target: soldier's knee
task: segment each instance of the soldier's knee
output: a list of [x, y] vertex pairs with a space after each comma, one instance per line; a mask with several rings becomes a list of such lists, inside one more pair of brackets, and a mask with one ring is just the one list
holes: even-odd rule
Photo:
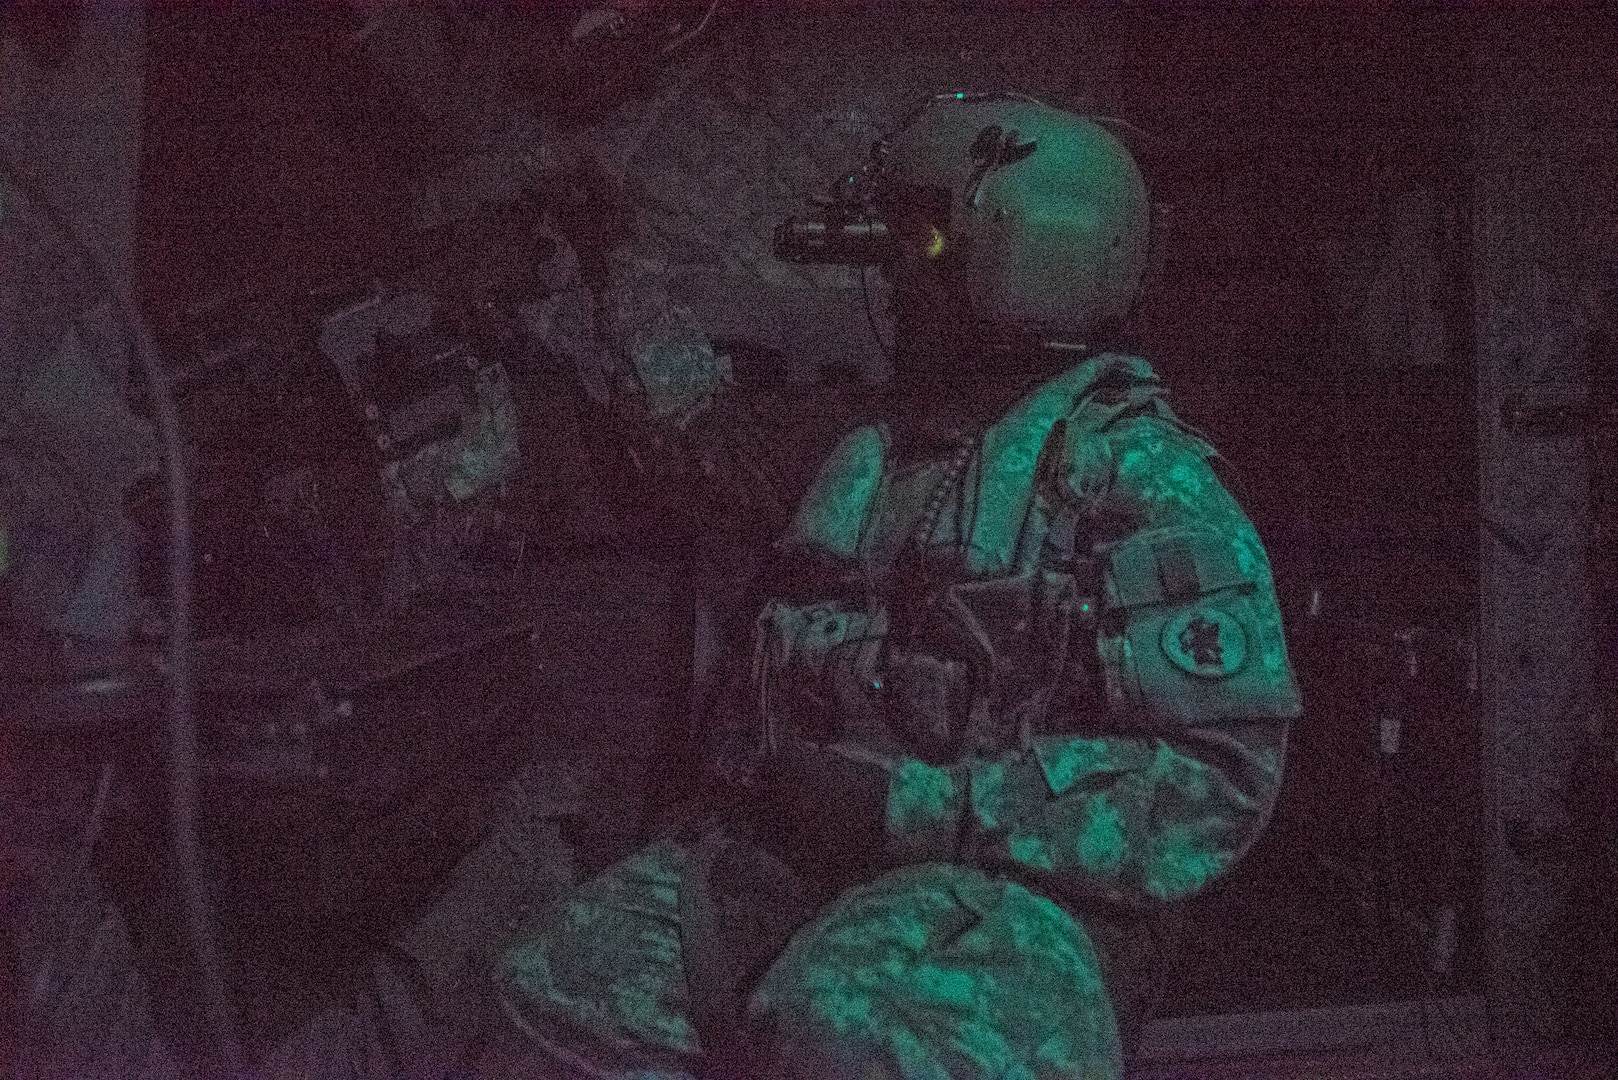
[[943, 865], [915, 866], [848, 893], [796, 937], [765, 978], [753, 1000], [754, 1019], [779, 1050], [783, 1075], [919, 1080], [1031, 1076], [1068, 1078], [1117, 1077], [1121, 1069], [1116, 1022], [1101, 980], [1099, 960], [1083, 928], [1057, 905], [1017, 885], [967, 868]]
[[[530, 1040], [564, 1056], [572, 1054], [583, 1060], [685, 1058], [698, 1053], [697, 1035], [691, 1022], [678, 920], [680, 890], [689, 871], [689, 856], [677, 845], [662, 842], [642, 850], [583, 885], [548, 908], [509, 945], [497, 963], [496, 986], [504, 1013]], [[647, 1071], [637, 1062], [626, 1067]]]

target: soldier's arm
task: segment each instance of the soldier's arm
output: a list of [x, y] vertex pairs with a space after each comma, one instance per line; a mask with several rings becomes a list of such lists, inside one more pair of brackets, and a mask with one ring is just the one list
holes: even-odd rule
[[[1104, 716], [1076, 718], [1083, 733], [1042, 737], [1030, 749], [983, 756], [944, 768], [874, 748], [871, 740], [808, 732], [808, 740], [782, 739], [767, 761], [780, 819], [791, 824], [799, 845], [854, 858], [884, 848], [890, 862], [962, 858], [1038, 879], [1059, 890], [1123, 901], [1178, 898], [1194, 892], [1235, 863], [1263, 827], [1278, 788], [1288, 720], [1298, 712], [1267, 560], [1251, 523], [1212, 472], [1206, 447], [1163, 415], [1137, 414], [1110, 424], [1103, 438], [1077, 439], [1067, 459], [1068, 483], [1103, 522], [1113, 522], [1098, 656], [1111, 690]], [[865, 650], [832, 647], [818, 667], [829, 688], [850, 688], [819, 703], [822, 715], [859, 711], [855, 695], [882, 671], [860, 662]], [[828, 629], [847, 616], [828, 607]]]
[[1110, 551], [1099, 653], [1110, 691], [1106, 717], [1083, 733], [1039, 738], [1032, 749], [976, 759], [947, 770], [901, 760], [889, 766], [886, 830], [891, 844], [945, 851], [957, 836], [960, 857], [1039, 879], [1060, 891], [1126, 902], [1175, 899], [1195, 892], [1235, 863], [1264, 826], [1280, 782], [1287, 726], [1300, 707], [1288, 664], [1268, 561], [1251, 523], [1211, 470], [1205, 445], [1158, 416], [1139, 416], [1120, 423], [1070, 466], [1070, 483], [1096, 497], [1103, 513], [1133, 529]]
[[1288, 721], [1299, 712], [1268, 563], [1252, 525], [1212, 471], [1205, 446], [1162, 416], [1125, 418], [1069, 456], [1069, 482], [1105, 520], [1114, 522], [1119, 543], [1110, 545], [1098, 656], [1110, 686], [1105, 716], [1076, 718], [1083, 732], [1037, 738], [1031, 749], [998, 753], [943, 768], [847, 742], [806, 748], [788, 743], [774, 761], [780, 790], [795, 793], [785, 810], [803, 830], [850, 849], [871, 851], [880, 844], [893, 862], [965, 859], [1038, 880], [1059, 891], [1122, 902], [1185, 897], [1234, 864], [1263, 828], [1279, 785]]

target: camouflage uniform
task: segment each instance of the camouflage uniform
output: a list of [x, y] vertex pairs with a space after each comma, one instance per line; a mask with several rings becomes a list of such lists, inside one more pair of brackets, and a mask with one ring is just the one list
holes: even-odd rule
[[1105, 957], [1088, 931], [1192, 895], [1236, 862], [1263, 826], [1280, 780], [1287, 724], [1299, 711], [1266, 556], [1252, 525], [1212, 471], [1213, 449], [1175, 420], [1147, 363], [1104, 354], [1081, 362], [1022, 399], [1003, 419], [944, 460], [908, 467], [897, 461], [884, 426], [858, 428], [833, 452], [781, 545], [782, 569], [760, 621], [747, 707], [733, 712], [720, 767], [735, 797], [587, 883], [520, 933], [499, 966], [505, 1013], [559, 1064], [584, 1075], [684, 1074], [897, 1077], [1118, 1077], [1122, 1063]]

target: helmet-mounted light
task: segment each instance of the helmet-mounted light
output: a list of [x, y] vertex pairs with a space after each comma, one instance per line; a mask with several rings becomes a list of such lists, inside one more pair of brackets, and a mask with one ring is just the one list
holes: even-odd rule
[[[893, 141], [914, 126], [928, 109], [941, 102], [1018, 101], [1041, 104], [1033, 98], [1011, 91], [980, 93], [958, 91], [934, 95], [914, 109], [895, 130], [874, 143], [865, 165], [833, 182], [829, 193], [812, 198], [815, 213], [783, 222], [775, 229], [774, 248], [776, 258], [787, 262], [875, 266], [896, 262], [914, 254], [936, 261], [948, 247], [948, 207], [914, 206], [913, 189], [895, 181], [890, 164]], [[991, 171], [1023, 159], [1035, 152], [1036, 142], [1019, 140], [1016, 130], [1004, 134], [998, 126], [985, 127], [972, 149], [977, 184]], [[903, 225], [897, 222], [898, 217], [911, 219]]]

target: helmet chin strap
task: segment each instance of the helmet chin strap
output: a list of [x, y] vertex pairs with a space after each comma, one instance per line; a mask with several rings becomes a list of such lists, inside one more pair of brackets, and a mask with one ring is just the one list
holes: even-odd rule
[[1093, 346], [1084, 342], [1046, 337], [1040, 334], [988, 326], [980, 328], [976, 339], [982, 343], [981, 348], [1006, 358], [1014, 365], [1019, 359], [1028, 364], [1030, 370], [1039, 369], [1051, 362], [1073, 362], [1091, 355], [1096, 351]]
[[978, 350], [985, 350], [1039, 364], [1050, 355], [1080, 359], [1094, 351], [1089, 342], [1078, 340], [1078, 328], [1014, 324], [1007, 321], [999, 321], [984, 313], [973, 304], [966, 291], [962, 288], [956, 295], [973, 347]]

